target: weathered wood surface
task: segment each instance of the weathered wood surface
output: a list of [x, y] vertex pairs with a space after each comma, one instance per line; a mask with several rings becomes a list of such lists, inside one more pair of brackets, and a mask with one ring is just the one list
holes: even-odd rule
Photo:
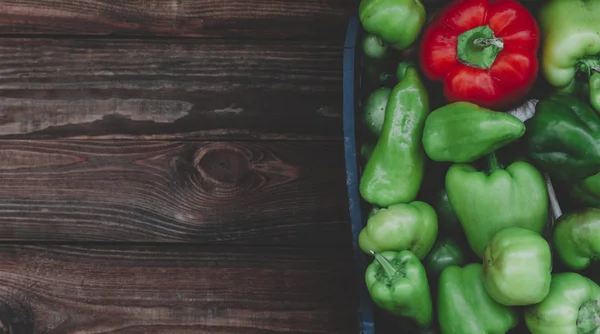
[[349, 250], [329, 249], [325, 251], [278, 248], [242, 248], [191, 246], [72, 246], [0, 245], [0, 332], [17, 334], [116, 333], [122, 334], [237, 333], [356, 333], [355, 296], [347, 291], [354, 291], [351, 258]]
[[175, 138], [230, 139], [341, 139], [342, 89], [342, 51], [340, 46], [323, 42], [253, 42], [218, 40], [174, 40], [48, 39], [6, 39], [0, 39], [0, 138], [129, 138], [171, 139]]
[[34, 0], [3, 0], [0, 4], [0, 34], [41, 34], [171, 36], [246, 38], [263, 39], [288, 39], [292, 38], [342, 40], [346, 30], [347, 21], [353, 7], [352, 0], [207, 0]]
[[349, 245], [350, 239], [342, 144], [338, 142], [242, 142], [68, 141], [21, 141], [3, 140], [0, 144], [0, 241], [46, 241], [183, 242], [300, 245]]

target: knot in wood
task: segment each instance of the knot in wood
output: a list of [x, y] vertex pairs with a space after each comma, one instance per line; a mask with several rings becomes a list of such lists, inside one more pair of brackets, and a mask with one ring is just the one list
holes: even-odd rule
[[251, 169], [249, 160], [242, 152], [231, 144], [227, 143], [219, 143], [205, 146], [197, 152], [195, 160], [196, 167], [203, 179], [212, 181], [216, 183], [236, 184], [248, 174]]

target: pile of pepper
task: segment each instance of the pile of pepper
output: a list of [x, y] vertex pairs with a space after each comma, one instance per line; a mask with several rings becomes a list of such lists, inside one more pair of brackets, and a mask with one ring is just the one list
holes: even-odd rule
[[359, 237], [360, 248], [371, 261], [364, 275], [370, 296], [380, 310], [392, 316], [411, 323], [420, 331], [453, 334], [507, 333], [564, 334], [600, 333], [600, 205], [600, 0], [506, 0], [451, 0], [428, 7], [419, 0], [361, 0], [359, 11], [362, 33], [360, 132], [362, 164], [359, 193], [370, 211]]

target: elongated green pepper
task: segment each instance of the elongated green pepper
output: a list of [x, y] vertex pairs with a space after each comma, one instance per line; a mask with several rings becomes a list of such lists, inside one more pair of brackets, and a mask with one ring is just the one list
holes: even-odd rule
[[431, 112], [426, 120], [422, 139], [425, 151], [430, 159], [441, 162], [472, 162], [505, 146], [523, 136], [526, 129], [524, 124], [517, 118], [509, 114], [482, 108], [472, 103], [460, 101], [445, 105]]
[[562, 91], [572, 93], [577, 86], [579, 74], [583, 75], [589, 82], [589, 91], [590, 103], [595, 106], [596, 110], [600, 110], [600, 48], [600, 0], [548, 0], [542, 5], [538, 14], [538, 19], [541, 35], [541, 69], [544, 76], [550, 84]]
[[532, 334], [595, 334], [600, 332], [600, 287], [590, 279], [574, 272], [565, 272], [552, 275], [550, 290], [547, 296], [539, 303], [526, 308], [524, 316], [527, 327]]
[[371, 156], [366, 165], [360, 181], [360, 193], [367, 202], [383, 207], [398, 203], [408, 203], [415, 199], [421, 187], [424, 174], [426, 158], [421, 141], [425, 120], [429, 111], [429, 103], [427, 91], [413, 63], [401, 62], [398, 67], [399, 82], [392, 90], [386, 108], [385, 116], [381, 132]]
[[365, 275], [365, 281], [371, 297], [375, 304], [390, 313], [401, 317], [405, 317], [415, 321], [422, 328], [429, 328], [433, 320], [433, 310], [432, 299], [428, 280], [425, 269], [419, 259], [411, 251], [405, 250], [400, 252], [388, 251], [380, 253], [374, 253], [375, 261], [368, 266]]
[[457, 266], [449, 266], [442, 273], [439, 284], [438, 301], [438, 316], [442, 334], [503, 334], [516, 327], [519, 321], [518, 314], [514, 309], [500, 304], [492, 299], [484, 288], [482, 264], [472, 263], [463, 267]]
[[547, 222], [549, 202], [546, 185], [541, 173], [532, 165], [524, 161], [515, 161], [505, 168], [497, 161], [496, 154], [492, 152], [489, 156], [489, 170], [479, 170], [472, 164], [455, 164], [450, 167], [446, 175], [446, 188], [450, 202], [464, 230], [468, 242], [475, 254], [481, 258], [485, 247], [496, 233], [503, 229], [515, 226], [529, 229], [541, 234]]
[[596, 261], [600, 256], [600, 209], [589, 207], [578, 211], [568, 213], [563, 215], [557, 220], [553, 236], [554, 245], [558, 256], [568, 268], [576, 270], [586, 269], [592, 261]]

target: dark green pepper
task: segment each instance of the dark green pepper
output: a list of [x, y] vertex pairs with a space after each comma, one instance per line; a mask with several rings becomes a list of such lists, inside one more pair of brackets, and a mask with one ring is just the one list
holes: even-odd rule
[[400, 252], [388, 251], [374, 254], [376, 260], [367, 267], [365, 275], [366, 286], [374, 303], [384, 310], [394, 315], [411, 319], [422, 328], [427, 328], [431, 326], [433, 321], [433, 310], [432, 299], [428, 280], [425, 269], [419, 259], [412, 252], [405, 250]]
[[464, 265], [466, 260], [465, 258], [464, 251], [460, 245], [453, 239], [445, 237], [438, 240], [436, 242], [423, 261], [425, 267], [429, 275], [436, 277], [440, 275], [444, 269], [452, 265], [459, 266]]
[[444, 233], [454, 235], [459, 235], [463, 234], [462, 227], [458, 218], [455, 213], [449, 200], [447, 192], [445, 188], [441, 188], [436, 194], [434, 201], [434, 208], [438, 217], [438, 222], [440, 230], [443, 230]]
[[427, 118], [423, 132], [423, 143], [426, 154], [434, 161], [443, 162], [472, 162], [513, 142], [525, 133], [526, 127], [518, 118], [507, 113], [490, 110], [468, 102], [460, 101], [445, 105], [431, 112]]
[[437, 305], [439, 322], [443, 334], [503, 334], [517, 326], [519, 321], [518, 313], [514, 309], [500, 304], [491, 298], [485, 290], [483, 278], [483, 266], [478, 263], [472, 263], [463, 267], [455, 266], [450, 266], [443, 271], [440, 279]]
[[556, 93], [549, 97], [541, 100], [537, 103], [535, 115], [525, 122], [527, 131], [523, 138], [531, 159], [551, 176], [553, 180], [573, 182], [581, 180], [600, 172], [600, 116], [593, 110], [589, 104], [573, 95], [562, 93]]
[[390, 95], [381, 132], [374, 150], [366, 165], [360, 181], [360, 193], [367, 202], [384, 207], [398, 203], [407, 203], [415, 200], [423, 181], [426, 159], [421, 140], [424, 125], [429, 109], [428, 93], [413, 63], [403, 62], [399, 64], [398, 76], [402, 75], [398, 83], [393, 89]]
[[554, 245], [558, 256], [569, 269], [580, 270], [587, 268], [592, 261], [596, 261], [600, 256], [600, 209], [596, 208], [586, 208], [580, 210], [568, 213], [561, 216], [556, 222], [553, 237]]

